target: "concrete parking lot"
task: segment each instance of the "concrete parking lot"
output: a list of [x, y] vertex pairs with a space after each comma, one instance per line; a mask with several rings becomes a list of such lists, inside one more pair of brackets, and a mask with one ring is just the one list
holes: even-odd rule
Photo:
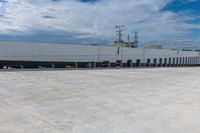
[[156, 69], [121, 69], [99, 70], [77, 70], [67, 71], [63, 70], [57, 71], [22, 71], [0, 72], [0, 133], [200, 133], [200, 127], [200, 68], [158, 68]]

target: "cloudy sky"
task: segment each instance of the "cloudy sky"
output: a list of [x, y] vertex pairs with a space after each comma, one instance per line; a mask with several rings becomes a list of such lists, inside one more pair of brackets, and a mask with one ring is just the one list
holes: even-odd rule
[[129, 33], [132, 39], [135, 31], [138, 31], [140, 36], [140, 46], [143, 46], [154, 43], [158, 44], [162, 44], [166, 46], [181, 47], [187, 46], [188, 47], [200, 47], [200, 0], [0, 0], [0, 40], [17, 41], [45, 42], [58, 43], [83, 44], [90, 44], [94, 43], [98, 44], [111, 45], [116, 36], [115, 30], [113, 27], [116, 25], [125, 25], [124, 40]]

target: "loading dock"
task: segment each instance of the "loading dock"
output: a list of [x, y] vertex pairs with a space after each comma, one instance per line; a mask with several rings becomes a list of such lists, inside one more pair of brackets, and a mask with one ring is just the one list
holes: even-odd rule
[[[64, 45], [56, 44], [56, 46], [51, 44], [32, 43], [12, 42], [1, 42], [0, 49], [0, 69], [4, 66], [11, 65], [21, 65], [25, 68], [36, 68], [41, 67], [54, 68], [82, 68], [105, 67], [128, 67], [137, 66], [135, 67], [145, 66], [149, 67], [152, 66], [156, 67], [157, 66], [183, 66], [188, 65], [195, 66], [200, 65], [199, 59], [200, 53], [196, 51], [183, 51], [164, 49], [156, 50], [140, 48], [135, 48], [119, 47], [119, 54], [116, 54], [117, 47], [111, 46], [101, 46], [79, 45]], [[173, 57], [173, 63], [171, 62]]]
[[164, 65], [166, 68], [167, 64], [167, 58], [164, 58]]
[[153, 61], [153, 66], [157, 67], [157, 59], [155, 57]]
[[159, 66], [162, 67], [162, 58], [160, 58], [159, 61]]
[[136, 65], [137, 67], [141, 67], [141, 59], [137, 59], [136, 61]]
[[151, 65], [151, 59], [147, 59], [147, 64], [146, 64], [149, 68]]
[[117, 60], [116, 63], [117, 68], [118, 67], [122, 67], [123, 66], [122, 61], [123, 60]]
[[133, 65], [132, 60], [130, 59], [128, 60], [127, 61], [127, 67], [132, 67]]

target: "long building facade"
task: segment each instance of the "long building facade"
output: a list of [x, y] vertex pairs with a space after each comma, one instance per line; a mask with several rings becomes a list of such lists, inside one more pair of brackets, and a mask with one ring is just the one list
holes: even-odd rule
[[118, 48], [114, 46], [104, 46], [82, 45], [76, 45], [50, 44], [39, 43], [17, 42], [0, 42], [0, 68], [14, 67], [27, 68], [50, 67], [58, 68], [75, 67], [143, 67], [158, 67], [187, 66], [196, 66], [200, 65], [200, 53], [195, 51], [184, 51], [165, 49], [154, 49], [136, 48], [132, 48], [124, 47]]

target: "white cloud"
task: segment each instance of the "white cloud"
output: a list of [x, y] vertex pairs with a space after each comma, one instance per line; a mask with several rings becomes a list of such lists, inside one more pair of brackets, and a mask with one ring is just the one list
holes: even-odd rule
[[[0, 18], [0, 32], [7, 34], [21, 34], [21, 35], [33, 33], [36, 30], [40, 30], [50, 32], [57, 31], [73, 33], [80, 33], [80, 35], [75, 34], [74, 38], [79, 38], [80, 40], [86, 38], [92, 39], [97, 38], [102, 38], [102, 40], [112, 40], [115, 36], [115, 34], [113, 26], [118, 24], [122, 25], [126, 25], [126, 33], [130, 32], [132, 35], [134, 31], [139, 31], [141, 38], [142, 42], [156, 40], [161, 41], [169, 39], [175, 36], [181, 36], [189, 30], [187, 29], [200, 29], [200, 25], [197, 25], [185, 23], [185, 20], [192, 19], [195, 17], [182, 14], [182, 15], [168, 11], [160, 11], [170, 0], [102, 0], [98, 2], [94, 3], [83, 3], [76, 0], [66, 0], [54, 2], [49, 0], [8, 0], [1, 11], [3, 11], [4, 16]], [[42, 18], [46, 16], [48, 18]]]

